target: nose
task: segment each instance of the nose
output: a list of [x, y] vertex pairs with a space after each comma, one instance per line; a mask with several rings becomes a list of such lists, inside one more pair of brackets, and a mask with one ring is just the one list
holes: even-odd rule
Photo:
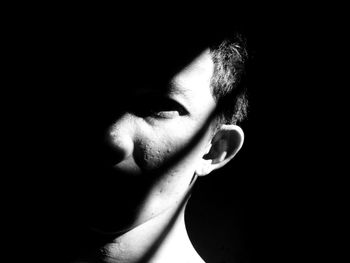
[[126, 114], [120, 118], [112, 124], [108, 131], [107, 136], [107, 143], [109, 146], [111, 153], [112, 163], [116, 164], [131, 157], [133, 153], [134, 149], [134, 144], [133, 139], [134, 135], [133, 128], [133, 122], [132, 118], [130, 114]]

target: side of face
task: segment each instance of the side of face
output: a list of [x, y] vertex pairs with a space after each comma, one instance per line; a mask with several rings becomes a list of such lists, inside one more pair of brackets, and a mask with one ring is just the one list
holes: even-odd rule
[[[174, 76], [165, 92], [156, 91], [146, 88], [137, 89], [134, 95], [134, 102], [147, 105], [143, 110], [141, 105], [140, 111], [144, 111], [142, 116], [131, 111], [125, 113], [113, 123], [108, 132], [109, 142], [117, 154], [114, 169], [117, 173], [131, 177], [136, 184], [138, 179], [144, 183], [145, 193], [139, 201], [139, 205], [134, 214], [132, 225], [140, 224], [161, 213], [181, 200], [188, 187], [197, 168], [208, 149], [210, 134], [208, 129], [189, 151], [185, 150], [206, 122], [211, 113], [215, 108], [215, 103], [210, 90], [210, 82], [214, 67], [209, 51], [207, 49], [180, 72]], [[129, 190], [124, 199], [133, 198], [133, 185], [125, 185]], [[143, 182], [147, 180], [144, 176], [149, 176], [149, 184]], [[161, 171], [152, 176], [152, 171]], [[125, 211], [118, 211], [121, 216]], [[116, 200], [116, 202], [123, 202], [123, 200]]]
[[[205, 175], [221, 163], [220, 158], [226, 159], [227, 151], [219, 155], [218, 164], [214, 164], [214, 168], [206, 169], [212, 161], [203, 159], [212, 148], [212, 131], [209, 118], [215, 109], [216, 103], [212, 95], [210, 87], [214, 66], [209, 50], [205, 50], [188, 65], [171, 79], [168, 86], [163, 90], [155, 90], [147, 87], [137, 88], [132, 97], [138, 111], [127, 110], [116, 119], [107, 131], [107, 139], [115, 154], [115, 161], [113, 167], [113, 184], [109, 186], [112, 190], [112, 195], [107, 199], [111, 202], [102, 214], [112, 219], [114, 214], [118, 218], [124, 217], [129, 218], [115, 228], [124, 231], [140, 224], [160, 214], [180, 202], [188, 189], [194, 174]], [[221, 136], [217, 136], [218, 145], [222, 148]]]

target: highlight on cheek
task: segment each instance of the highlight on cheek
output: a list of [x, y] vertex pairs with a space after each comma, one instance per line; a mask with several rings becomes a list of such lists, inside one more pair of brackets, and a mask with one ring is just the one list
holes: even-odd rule
[[156, 131], [154, 131], [152, 139], [148, 138], [149, 142], [141, 141], [139, 146], [141, 150], [142, 154], [138, 156], [138, 160], [137, 161], [139, 165], [142, 170], [148, 171], [159, 168], [169, 160], [177, 151], [178, 146], [174, 142], [174, 138], [169, 138], [168, 136], [166, 140], [158, 140], [165, 136]]

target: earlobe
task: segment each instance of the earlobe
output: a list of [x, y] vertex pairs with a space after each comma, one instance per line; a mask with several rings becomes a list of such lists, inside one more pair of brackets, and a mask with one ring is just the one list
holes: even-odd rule
[[196, 170], [196, 174], [199, 176], [204, 176], [208, 174], [212, 171], [212, 160], [208, 160], [202, 159], [200, 164], [198, 168]]
[[196, 173], [200, 176], [208, 174], [212, 171], [220, 168], [227, 164], [237, 153], [243, 145], [244, 138], [244, 134], [242, 130], [239, 126], [231, 124], [233, 125], [222, 125], [218, 130], [214, 136], [212, 140], [210, 149], [208, 153], [203, 156], [203, 161]]

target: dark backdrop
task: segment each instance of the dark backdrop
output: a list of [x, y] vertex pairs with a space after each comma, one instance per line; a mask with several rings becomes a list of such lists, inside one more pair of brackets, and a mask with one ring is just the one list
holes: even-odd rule
[[[6, 139], [11, 145], [8, 155], [12, 157], [8, 176], [16, 187], [8, 196], [11, 235], [12, 239], [8, 242], [15, 252], [7, 251], [10, 256], [26, 260], [31, 256], [39, 259], [57, 252], [55, 246], [72, 240], [65, 234], [75, 227], [70, 225], [70, 216], [74, 209], [69, 203], [70, 190], [66, 183], [79, 184], [79, 179], [71, 180], [69, 168], [61, 163], [61, 157], [72, 162], [77, 152], [69, 145], [71, 133], [82, 115], [89, 116], [89, 106], [92, 98], [98, 108], [107, 97], [101, 90], [97, 93], [91, 88], [95, 85], [112, 87], [108, 76], [116, 51], [111, 43], [118, 42], [118, 47], [124, 50], [123, 57], [126, 67], [133, 67], [136, 61], [127, 59], [129, 53], [133, 59], [140, 49], [154, 51], [139, 53], [143, 59], [156, 58], [157, 63], [139, 65], [142, 79], [153, 69], [159, 74], [157, 65], [167, 62], [163, 55], [176, 46], [186, 47], [190, 55], [200, 51], [212, 37], [219, 38], [231, 30], [239, 30], [247, 39], [251, 56], [248, 82], [250, 103], [248, 119], [242, 125], [246, 135], [244, 146], [232, 162], [222, 169], [198, 181], [189, 203], [186, 218], [190, 236], [195, 247], [207, 262], [278, 262], [308, 260], [320, 253], [317, 247], [320, 241], [329, 242], [326, 231], [319, 231], [324, 223], [318, 218], [325, 218], [332, 210], [331, 206], [324, 206], [333, 192], [324, 174], [336, 173], [336, 167], [328, 165], [333, 157], [323, 152], [331, 145], [328, 140], [333, 134], [323, 125], [330, 116], [329, 102], [332, 97], [327, 91], [326, 76], [329, 72], [330, 65], [325, 61], [325, 45], [332, 30], [323, 16], [314, 16], [315, 11], [289, 7], [276, 10], [270, 6], [234, 10], [210, 13], [205, 19], [194, 17], [190, 11], [188, 17], [196, 18], [190, 21], [178, 15], [169, 18], [166, 11], [158, 20], [150, 15], [131, 17], [106, 17], [80, 11], [64, 13], [51, 11], [27, 14], [20, 19], [8, 19], [9, 23], [15, 26], [8, 39], [10, 59], [7, 66], [11, 71], [6, 110], [9, 121], [8, 130], [16, 139]], [[183, 61], [176, 50], [172, 55], [174, 73]], [[19, 250], [18, 245], [24, 242], [28, 250]], [[101, 67], [91, 67], [94, 61], [101, 61]], [[167, 17], [172, 23], [162, 24]], [[212, 33], [208, 39], [207, 31]]]

